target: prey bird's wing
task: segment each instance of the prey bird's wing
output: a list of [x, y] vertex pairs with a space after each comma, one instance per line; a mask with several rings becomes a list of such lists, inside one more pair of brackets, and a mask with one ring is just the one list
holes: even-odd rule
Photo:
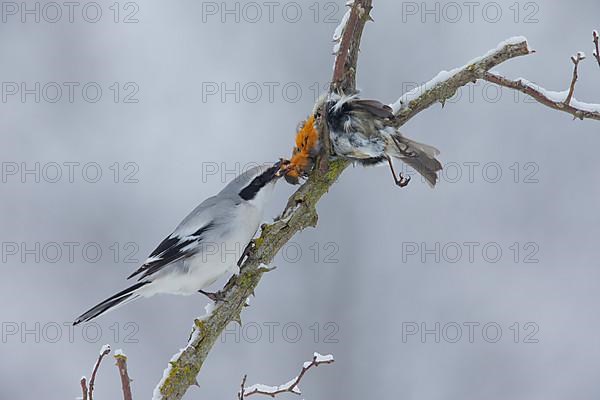
[[351, 110], [360, 110], [365, 111], [374, 115], [381, 118], [386, 118], [393, 119], [394, 117], [393, 110], [389, 106], [384, 104], [377, 100], [365, 99], [353, 99], [347, 103]]
[[171, 235], [164, 239], [141, 266], [126, 279], [140, 275], [138, 280], [141, 280], [154, 274], [168, 265], [196, 254], [201, 250], [203, 241], [209, 232], [219, 227], [222, 223], [223, 212], [232, 201], [217, 201], [213, 196], [201, 204], [188, 215], [179, 225]]

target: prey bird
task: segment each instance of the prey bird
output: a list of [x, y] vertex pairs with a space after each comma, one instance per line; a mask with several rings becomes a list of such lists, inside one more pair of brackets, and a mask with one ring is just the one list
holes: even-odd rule
[[376, 100], [362, 99], [356, 95], [340, 95], [331, 93], [321, 97], [317, 102], [311, 116], [298, 128], [294, 153], [291, 159], [282, 163], [282, 168], [285, 178], [291, 183], [297, 183], [300, 176], [305, 176], [313, 165], [319, 146], [317, 126], [324, 119], [327, 124], [333, 155], [349, 159], [364, 165], [375, 165], [387, 162], [395, 182], [400, 187], [406, 186], [411, 179], [395, 173], [392, 159], [399, 159], [422, 175], [432, 188], [438, 180], [438, 172], [442, 169], [442, 165], [435, 157], [440, 153], [436, 148], [405, 137], [395, 125], [396, 118], [390, 107]]

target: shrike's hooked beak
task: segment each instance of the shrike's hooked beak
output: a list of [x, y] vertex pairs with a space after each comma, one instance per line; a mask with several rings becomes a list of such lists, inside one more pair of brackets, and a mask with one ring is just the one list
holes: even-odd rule
[[289, 160], [284, 159], [280, 159], [280, 161], [276, 164], [279, 168], [275, 175], [277, 177], [283, 177], [289, 183], [295, 185], [299, 184], [299, 178], [300, 176], [295, 165]]
[[281, 158], [278, 162], [273, 165], [278, 168], [277, 172], [275, 174], [276, 177], [286, 176], [285, 175], [288, 171], [290, 167], [290, 161], [285, 159]]

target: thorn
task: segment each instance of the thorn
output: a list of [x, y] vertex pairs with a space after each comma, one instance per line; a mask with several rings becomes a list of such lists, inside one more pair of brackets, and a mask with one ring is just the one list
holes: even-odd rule
[[274, 266], [272, 268], [264, 267], [259, 267], [257, 271], [261, 273], [265, 273], [270, 272], [276, 269], [278, 267]]
[[194, 386], [196, 386], [200, 388], [200, 386], [197, 380], [198, 379], [195, 379], [193, 385]]
[[242, 324], [241, 315], [238, 315], [234, 320], [234, 322], [238, 323], [238, 324], [241, 328]]

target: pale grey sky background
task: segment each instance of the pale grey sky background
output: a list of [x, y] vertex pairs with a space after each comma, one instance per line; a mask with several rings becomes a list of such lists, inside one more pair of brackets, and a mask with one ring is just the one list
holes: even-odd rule
[[[318, 86], [325, 86], [332, 72], [331, 35], [343, 13], [342, 2], [275, 2], [271, 21], [267, 5], [250, 8], [235, 2], [141, 1], [130, 3], [76, 3], [71, 24], [67, 7], [62, 5], [60, 19], [49, 3], [26, 2], [28, 9], [38, 6], [40, 22], [22, 9], [24, 3], [3, 3], [0, 37], [2, 88], [0, 131], [2, 249], [0, 398], [72, 399], [79, 395], [79, 378], [88, 375], [102, 343], [127, 353], [135, 399], [149, 398], [172, 354], [185, 344], [194, 317], [203, 313], [204, 297], [157, 297], [131, 304], [73, 331], [66, 325], [87, 308], [126, 286], [125, 278], [146, 256], [195, 205], [216, 192], [244, 166], [290, 155], [295, 127], [310, 112]], [[597, 151], [600, 140], [598, 122], [577, 121], [509, 92], [480, 84], [460, 92], [460, 98], [422, 113], [403, 128], [407, 136], [439, 147], [446, 172], [435, 191], [416, 178], [404, 191], [395, 187], [386, 168], [349, 168], [319, 205], [319, 227], [300, 233], [276, 260], [277, 271], [265, 275], [240, 328], [235, 326], [214, 348], [199, 378], [200, 388], [192, 387], [185, 398], [235, 398], [243, 373], [250, 383], [280, 384], [293, 377], [314, 351], [334, 354], [337, 363], [309, 372], [301, 386], [304, 399], [402, 398], [419, 400], [464, 399], [598, 399], [597, 371], [600, 366], [598, 237], [600, 233]], [[476, 2], [470, 8], [462, 3], [374, 1], [373, 22], [365, 30], [357, 81], [365, 96], [392, 103], [407, 88], [483, 54], [510, 36], [526, 35], [537, 54], [502, 64], [497, 70], [514, 78], [523, 76], [552, 90], [566, 90], [572, 71], [570, 56], [580, 49], [590, 56], [581, 66], [576, 98], [600, 103], [600, 69], [592, 58], [592, 29], [600, 29], [600, 6], [597, 1]], [[117, 399], [120, 395], [118, 372], [109, 359], [98, 372], [96, 399]], [[281, 182], [269, 210], [269, 218], [278, 214], [293, 188]], [[22, 175], [23, 169], [35, 169], [38, 162], [40, 172]], [[234, 90], [221, 101], [221, 87]], [[103, 92], [94, 104], [97, 87]]]

